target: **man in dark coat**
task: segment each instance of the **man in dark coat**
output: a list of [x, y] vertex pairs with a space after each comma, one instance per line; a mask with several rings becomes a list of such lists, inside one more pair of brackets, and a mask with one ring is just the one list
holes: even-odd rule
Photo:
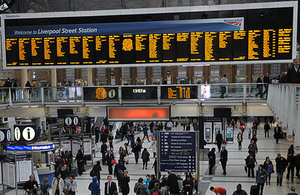
[[122, 195], [128, 195], [130, 191], [129, 185], [130, 179], [130, 177], [128, 175], [128, 171], [126, 171], [125, 170], [124, 175], [121, 179], [121, 187]]
[[170, 194], [178, 195], [179, 194], [179, 190], [178, 179], [176, 175], [174, 173], [170, 172], [169, 171], [168, 182], [170, 190]]
[[293, 66], [290, 68], [289, 69], [287, 73], [287, 82], [290, 83], [300, 83], [300, 74], [299, 65], [299, 61], [298, 59], [294, 59], [293, 62]]
[[277, 180], [277, 187], [278, 185], [282, 186], [282, 183], [283, 175], [288, 164], [287, 160], [283, 157], [282, 157], [280, 153], [278, 153], [276, 158], [275, 159], [276, 164]]
[[81, 175], [82, 175], [82, 174], [84, 171], [84, 165], [85, 161], [84, 152], [83, 145], [80, 145], [80, 148], [77, 153], [75, 160], [77, 160], [78, 174]]
[[212, 171], [216, 163], [216, 161], [215, 148], [212, 148], [210, 152], [208, 154], [209, 168], [209, 175], [212, 175], [213, 174]]
[[263, 76], [261, 76], [259, 77], [258, 77], [256, 81], [257, 85], [258, 92], [255, 96], [257, 97], [259, 94], [261, 99], [263, 96], [263, 85], [261, 85], [262, 83], [262, 79], [260, 78]]
[[265, 138], [266, 138], [267, 134], [269, 138], [269, 136], [270, 124], [269, 126], [268, 122], [266, 122], [264, 126]]
[[107, 147], [106, 142], [103, 142], [103, 145], [102, 143], [100, 151], [102, 155], [102, 164], [104, 165], [106, 161], [105, 156], [107, 152]]
[[268, 92], [268, 85], [270, 82], [269, 75], [267, 72], [263, 78], [263, 81], [265, 89], [265, 90], [262, 95], [266, 94], [266, 98], [267, 98]]
[[183, 181], [183, 188], [184, 194], [192, 195], [193, 193], [194, 184], [193, 181], [190, 176], [187, 176], [186, 180]]
[[112, 152], [110, 151], [112, 150], [108, 150], [106, 156], [105, 157], [108, 167], [109, 174], [112, 175], [113, 171], [112, 166], [113, 166], [112, 161], [114, 158], [114, 156]]
[[220, 152], [221, 146], [223, 139], [222, 134], [220, 132], [219, 130], [216, 136], [216, 140], [219, 153]]
[[277, 124], [275, 128], [274, 129], [274, 137], [276, 140], [276, 144], [278, 144], [278, 141], [280, 137], [281, 133], [281, 129], [278, 124]]
[[151, 176], [151, 178], [148, 189], [150, 191], [154, 188], [156, 183], [160, 183], [159, 180], [158, 181], [153, 173]]
[[113, 195], [117, 194], [117, 188], [116, 183], [112, 181], [112, 177], [111, 176], [107, 176], [107, 180], [108, 180], [105, 184], [105, 191], [104, 195]]
[[[295, 162], [295, 157], [293, 153], [289, 153], [291, 154], [288, 154], [287, 159], [288, 165], [288, 169], [286, 177], [288, 181], [290, 176], [291, 176], [291, 179], [291, 180], [293, 184], [294, 178]], [[291, 175], [290, 174], [291, 172]]]
[[220, 160], [222, 165], [223, 173], [224, 177], [226, 174], [226, 167], [228, 159], [228, 152], [225, 148], [225, 146], [222, 146], [222, 148], [220, 156]]

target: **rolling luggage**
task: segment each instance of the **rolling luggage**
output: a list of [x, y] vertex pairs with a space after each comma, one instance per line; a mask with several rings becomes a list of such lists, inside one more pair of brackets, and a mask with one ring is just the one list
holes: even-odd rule
[[258, 186], [256, 185], [252, 185], [250, 189], [250, 195], [259, 195]]

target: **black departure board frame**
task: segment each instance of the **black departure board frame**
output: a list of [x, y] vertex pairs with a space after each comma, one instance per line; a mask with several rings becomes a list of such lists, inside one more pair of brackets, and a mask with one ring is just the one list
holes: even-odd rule
[[[39, 69], [50, 68], [115, 67], [162, 66], [183, 66], [216, 65], [268, 63], [289, 63], [296, 57], [297, 27], [297, 1], [275, 3], [232, 5], [218, 5], [213, 7], [193, 6], [193, 10], [187, 7], [175, 11], [171, 8], [153, 8], [138, 12], [134, 9], [127, 9], [126, 13], [119, 10], [110, 10], [109, 14], [105, 11], [22, 14], [3, 14], [1, 18], [3, 57], [3, 69], [25, 69], [32, 68]], [[88, 32], [93, 32], [93, 28], [85, 28], [71, 29], [64, 26], [69, 25], [88, 25], [94, 23], [100, 24], [124, 22], [130, 26], [130, 22], [141, 22], [161, 21], [163, 25], [168, 25], [168, 21], [184, 22], [186, 20], [202, 19], [197, 13], [204, 13], [213, 14], [207, 20], [218, 18], [213, 13], [229, 10], [235, 11], [234, 17], [243, 17], [245, 28], [238, 31], [227, 30], [219, 31], [211, 31], [209, 25], [205, 31], [193, 31], [193, 27], [187, 31], [178, 32], [179, 26], [175, 32], [143, 33], [137, 25], [135, 32], [127, 31], [120, 32], [117, 28], [115, 33], [84, 34]], [[16, 29], [27, 29], [42, 24], [44, 29], [33, 30], [31, 34], [14, 37], [5, 36], [7, 27], [19, 27]], [[271, 20], [275, 9], [290, 9], [289, 17], [279, 16], [282, 20], [278, 26], [274, 25]], [[47, 27], [47, 24], [52, 25], [56, 24], [62, 27], [58, 30], [61, 35], [55, 37], [55, 31], [51, 32], [51, 27]], [[49, 34], [44, 36], [32, 36], [36, 34]], [[270, 20], [266, 22], [262, 16]], [[261, 21], [257, 15], [258, 11], [261, 18]], [[184, 13], [187, 17], [181, 17]], [[237, 14], [244, 12], [248, 14]], [[183, 24], [185, 30], [187, 25]]]

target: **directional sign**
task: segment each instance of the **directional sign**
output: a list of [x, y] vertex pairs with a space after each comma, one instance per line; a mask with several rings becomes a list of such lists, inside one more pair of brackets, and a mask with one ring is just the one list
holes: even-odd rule
[[196, 132], [160, 132], [160, 141], [159, 139], [160, 147], [160, 171], [165, 171], [165, 172], [169, 171], [178, 172], [196, 172]]
[[[14, 125], [14, 135], [15, 141], [22, 142], [29, 142], [36, 141], [38, 136], [36, 130], [36, 125], [34, 124], [21, 124], [19, 125]], [[9, 135], [10, 137], [10, 134]]]
[[9, 128], [0, 128], [0, 144], [4, 144], [12, 142], [11, 141], [11, 129]]

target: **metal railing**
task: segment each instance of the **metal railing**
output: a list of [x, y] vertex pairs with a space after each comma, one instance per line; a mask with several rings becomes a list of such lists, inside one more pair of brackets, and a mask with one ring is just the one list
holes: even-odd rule
[[[36, 87], [28, 88], [3, 88], [5, 87], [0, 88], [0, 105], [6, 104], [13, 105], [21, 103], [34, 103], [38, 104], [53, 103], [78, 103], [83, 104], [85, 103], [84, 92], [84, 88], [97, 88], [99, 87], [104, 88], [108, 87], [109, 88], [114, 87], [118, 88], [117, 94], [118, 100], [117, 98], [116, 103], [122, 103], [124, 100], [121, 95], [123, 87], [136, 87], [145, 88], [150, 87], [146, 85], [134, 86], [127, 86], [107, 86], [79, 87], [48, 87], [34, 88]], [[187, 87], [192, 86], [197, 86], [197, 98], [192, 100], [199, 101], [214, 101], [235, 100], [239, 101], [256, 100], [261, 99], [266, 101], [267, 95], [267, 85], [262, 84], [244, 83], [239, 84], [203, 84], [195, 85], [197, 84], [175, 85], [160, 85], [156, 86], [158, 94], [156, 99], [152, 99], [159, 103], [166, 101], [181, 101], [185, 100], [184, 98], [180, 99], [161, 99], [161, 90], [162, 86], [168, 86], [172, 87], [181, 86]], [[222, 90], [225, 90], [224, 96], [221, 99]]]

